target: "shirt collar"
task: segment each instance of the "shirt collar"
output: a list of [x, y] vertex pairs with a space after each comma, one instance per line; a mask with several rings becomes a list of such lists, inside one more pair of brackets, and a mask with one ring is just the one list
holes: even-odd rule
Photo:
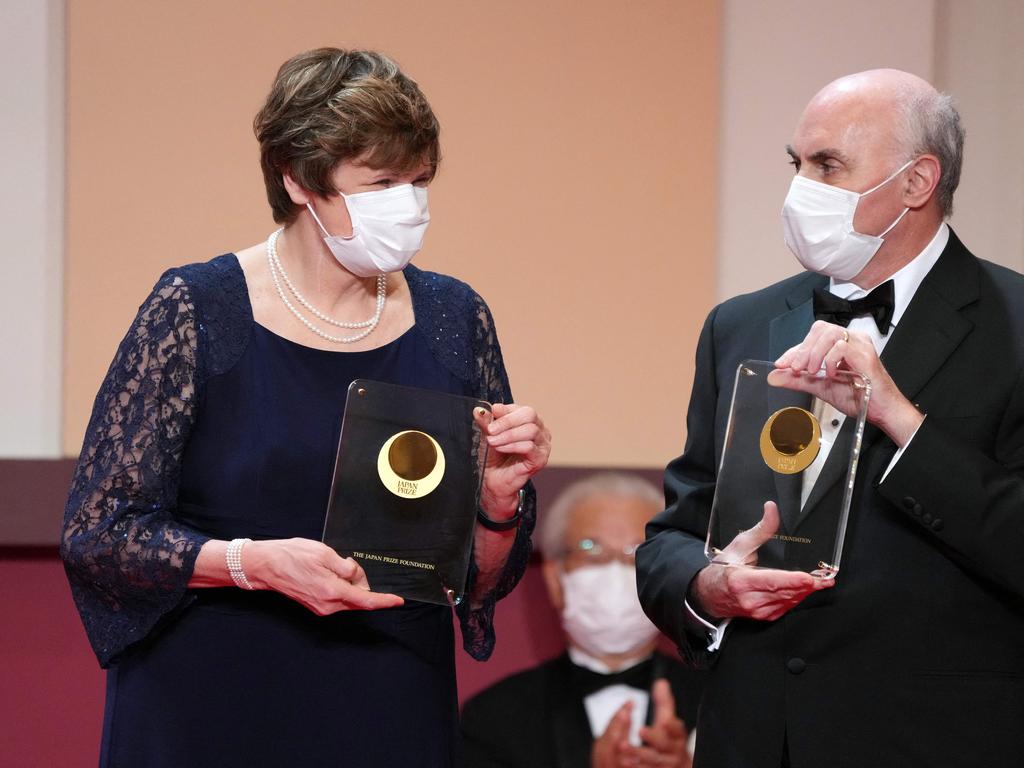
[[[949, 229], [947, 224], [942, 222], [933, 238], [920, 254], [890, 277], [894, 282], [894, 309], [891, 321], [893, 328], [897, 325], [924, 278], [935, 264], [948, 243], [949, 237]], [[875, 286], [865, 290], [851, 282], [840, 282], [830, 279], [829, 292], [842, 298], [851, 300], [865, 297]]]
[[646, 654], [633, 658], [628, 659], [617, 669], [613, 670], [604, 663], [576, 646], [572, 645], [568, 649], [568, 654], [571, 661], [579, 667], [583, 667], [599, 674], [609, 674], [629, 669], [651, 658], [652, 654]]

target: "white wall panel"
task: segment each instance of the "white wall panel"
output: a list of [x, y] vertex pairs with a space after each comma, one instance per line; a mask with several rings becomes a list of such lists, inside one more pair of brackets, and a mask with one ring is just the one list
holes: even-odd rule
[[723, 0], [722, 106], [719, 157], [719, 195], [717, 295], [721, 299], [760, 288], [796, 272], [799, 268], [782, 241], [779, 214], [792, 174], [784, 148], [806, 103], [826, 83], [845, 74], [878, 67], [896, 67], [932, 80], [934, 65], [935, 0], [860, 0], [840, 3], [815, 0]]
[[0, 305], [0, 347], [3, 357], [3, 373], [0, 377], [0, 458], [56, 457], [60, 455], [61, 406], [62, 264], [64, 215], [64, 4], [58, 0], [5, 0], [0, 25], [0, 102], [3, 106], [3, 118], [0, 122], [0, 146], [4, 147], [3, 182], [0, 186], [0, 267], [3, 278]]
[[964, 166], [951, 223], [963, 241], [977, 255], [1020, 271], [1024, 270], [1024, 54], [1024, 4], [1018, 0], [939, 0], [937, 7], [936, 60], [935, 85], [953, 95], [967, 130]]

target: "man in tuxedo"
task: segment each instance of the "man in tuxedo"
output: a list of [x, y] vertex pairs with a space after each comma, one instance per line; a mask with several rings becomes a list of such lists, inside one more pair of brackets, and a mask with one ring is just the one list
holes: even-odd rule
[[567, 488], [540, 519], [537, 536], [544, 559], [542, 570], [549, 596], [560, 613], [568, 642], [567, 654], [505, 679], [466, 702], [461, 715], [465, 764], [472, 768], [611, 768], [652, 765], [667, 768], [690, 768], [687, 730], [693, 728], [703, 675], [655, 651], [659, 631], [644, 614], [636, 596], [634, 554], [648, 520], [662, 508], [663, 495], [649, 483], [631, 475], [604, 472], [584, 479]]
[[[1024, 277], [971, 255], [946, 224], [959, 178], [964, 132], [949, 99], [912, 74], [878, 69], [841, 78], [817, 93], [801, 116], [788, 151], [797, 173], [783, 206], [784, 238], [807, 272], [716, 307], [706, 321], [698, 346], [685, 452], [666, 469], [667, 508], [651, 522], [637, 556], [639, 596], [649, 616], [691, 656], [704, 658], [712, 668], [702, 705], [696, 767], [763, 768], [1017, 765], [1024, 753], [1024, 396]], [[853, 427], [828, 385], [845, 368], [868, 376], [873, 386], [840, 569], [834, 582], [803, 573], [744, 567], [779, 530], [778, 510], [767, 503], [762, 522], [735, 538], [711, 566], [702, 552], [737, 367], [745, 359], [773, 360], [785, 385], [819, 396], [822, 434], [834, 439]], [[835, 463], [849, 459], [838, 449], [801, 488], [806, 520], [840, 501], [844, 483]], [[823, 379], [799, 375], [825, 368]]]

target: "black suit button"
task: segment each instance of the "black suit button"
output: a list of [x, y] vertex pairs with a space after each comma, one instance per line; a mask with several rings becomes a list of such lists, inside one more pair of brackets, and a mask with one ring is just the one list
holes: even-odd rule
[[903, 504], [906, 509], [911, 510], [917, 505], [917, 501], [912, 497], [908, 496], [903, 499]]
[[926, 512], [921, 515], [921, 522], [926, 525], [931, 524], [933, 519], [931, 513]]
[[920, 516], [922, 512], [923, 508], [920, 504], [914, 504], [911, 509], [911, 513], [916, 516]]
[[940, 518], [935, 518], [931, 524], [931, 529], [937, 532], [942, 530], [944, 526], [944, 521]]
[[806, 663], [802, 658], [794, 657], [788, 660], [786, 664], [787, 668], [792, 674], [797, 675], [801, 674], [806, 668]]

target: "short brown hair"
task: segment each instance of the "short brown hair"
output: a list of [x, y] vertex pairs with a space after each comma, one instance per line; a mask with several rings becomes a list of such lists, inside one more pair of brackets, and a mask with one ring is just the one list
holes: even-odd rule
[[325, 196], [335, 193], [329, 176], [340, 161], [358, 159], [372, 167], [405, 171], [427, 161], [433, 175], [440, 159], [439, 126], [431, 108], [416, 83], [400, 71], [394, 62], [378, 52], [321, 48], [296, 55], [281, 66], [265, 103], [254, 119], [254, 131], [260, 144], [261, 164], [269, 202], [277, 223], [290, 223], [298, 213], [285, 188], [281, 175], [287, 171], [303, 189]]

